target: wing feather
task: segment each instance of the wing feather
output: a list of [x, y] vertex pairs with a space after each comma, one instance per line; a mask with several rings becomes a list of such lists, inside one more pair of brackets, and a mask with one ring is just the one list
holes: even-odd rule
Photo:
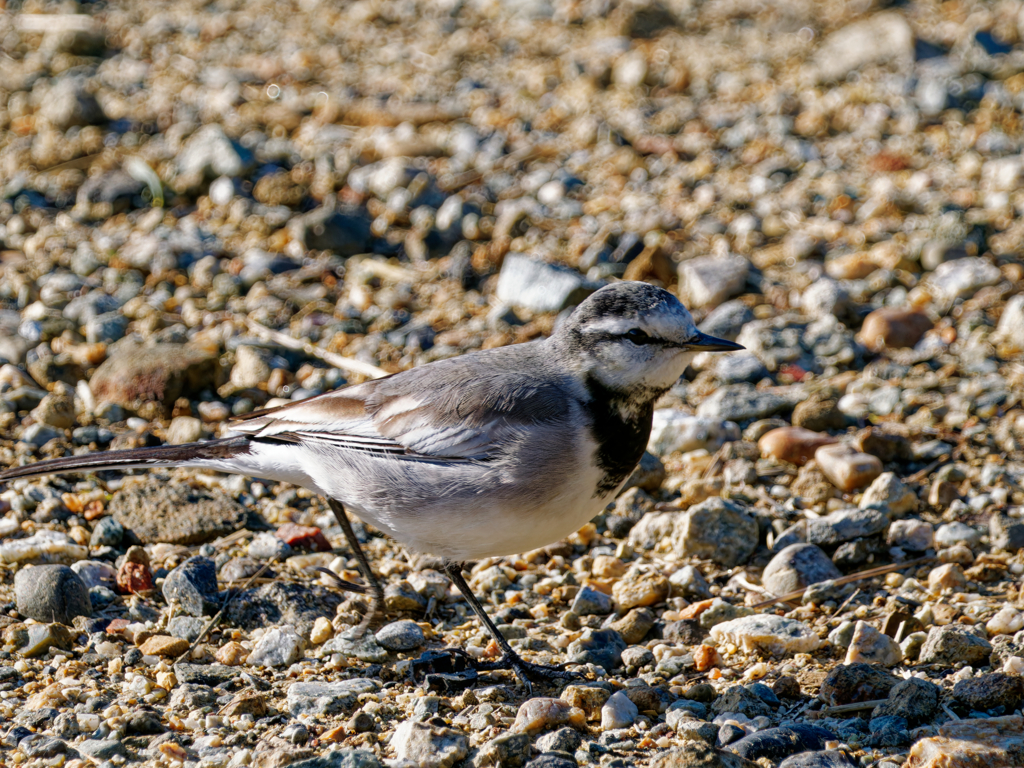
[[469, 356], [443, 361], [266, 411], [232, 426], [253, 439], [328, 445], [338, 448], [412, 459], [486, 461], [499, 457], [524, 437], [531, 425], [564, 420], [570, 411], [570, 396], [557, 380], [538, 375], [529, 365], [510, 365], [492, 352], [485, 357]]

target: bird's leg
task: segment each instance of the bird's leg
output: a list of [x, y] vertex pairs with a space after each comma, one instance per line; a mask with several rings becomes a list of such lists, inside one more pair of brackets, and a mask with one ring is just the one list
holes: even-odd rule
[[576, 674], [555, 666], [537, 664], [525, 661], [512, 648], [485, 611], [482, 605], [475, 596], [462, 574], [462, 563], [446, 562], [444, 566], [445, 572], [469, 603], [473, 610], [497, 643], [502, 652], [502, 658], [497, 662], [486, 664], [475, 663], [476, 668], [484, 670], [503, 669], [511, 669], [524, 684], [528, 696], [532, 695], [531, 681], [569, 680], [578, 677]]
[[337, 500], [328, 498], [327, 502], [343, 531], [347, 541], [356, 558], [363, 576], [372, 589], [371, 604], [367, 613], [352, 633], [357, 637], [361, 637], [369, 626], [378, 611], [382, 609], [384, 604], [384, 592], [382, 584], [372, 570], [369, 561], [358, 540], [343, 505]]

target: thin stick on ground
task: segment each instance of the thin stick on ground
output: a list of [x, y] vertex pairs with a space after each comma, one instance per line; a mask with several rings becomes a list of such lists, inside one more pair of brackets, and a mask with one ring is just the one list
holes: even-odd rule
[[[934, 561], [935, 557], [923, 557], [915, 560], [881, 566], [832, 580], [833, 585], [840, 586], [858, 581], [925, 564]], [[780, 602], [788, 602], [802, 598], [807, 588], [803, 588], [754, 605], [752, 609], [756, 610], [768, 607]]]
[[318, 348], [307, 342], [292, 337], [284, 333], [270, 329], [248, 318], [244, 318], [246, 325], [252, 332], [286, 348], [298, 351], [317, 358], [337, 368], [376, 379], [389, 375], [386, 371], [374, 365], [342, 356], [332, 352]]

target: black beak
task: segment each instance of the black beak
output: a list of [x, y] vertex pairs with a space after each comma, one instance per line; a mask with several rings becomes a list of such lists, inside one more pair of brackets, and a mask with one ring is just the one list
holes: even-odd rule
[[711, 352], [718, 351], [730, 351], [743, 350], [746, 348], [741, 345], [731, 341], [714, 337], [698, 331], [696, 337], [691, 339], [682, 346], [693, 351]]

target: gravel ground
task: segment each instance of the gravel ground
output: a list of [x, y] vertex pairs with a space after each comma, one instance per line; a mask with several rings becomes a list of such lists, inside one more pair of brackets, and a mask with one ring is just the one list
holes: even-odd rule
[[612, 279], [650, 280], [675, 290], [709, 333], [739, 341], [749, 353], [701, 356], [659, 407], [648, 455], [615, 505], [569, 539], [519, 557], [471, 564], [471, 580], [513, 645], [533, 661], [567, 663], [581, 678], [561, 688], [538, 686], [532, 699], [505, 673], [473, 676], [429, 654], [450, 645], [486, 660], [498, 651], [432, 559], [403, 552], [368, 526], [356, 528], [387, 587], [386, 615], [363, 638], [352, 637], [366, 604], [333, 591], [316, 566], [357, 579], [356, 563], [324, 502], [299, 489], [242, 478], [172, 471], [19, 481], [0, 492], [0, 765], [333, 766], [526, 766], [989, 768], [1024, 764], [1024, 618], [1018, 585], [1024, 570], [1024, 227], [1023, 223], [1024, 3], [698, 0], [397, 0], [87, 4], [8, 1], [0, 20], [0, 456], [4, 467], [72, 453], [216, 438], [228, 417], [457, 354], [543, 337], [585, 295]]

